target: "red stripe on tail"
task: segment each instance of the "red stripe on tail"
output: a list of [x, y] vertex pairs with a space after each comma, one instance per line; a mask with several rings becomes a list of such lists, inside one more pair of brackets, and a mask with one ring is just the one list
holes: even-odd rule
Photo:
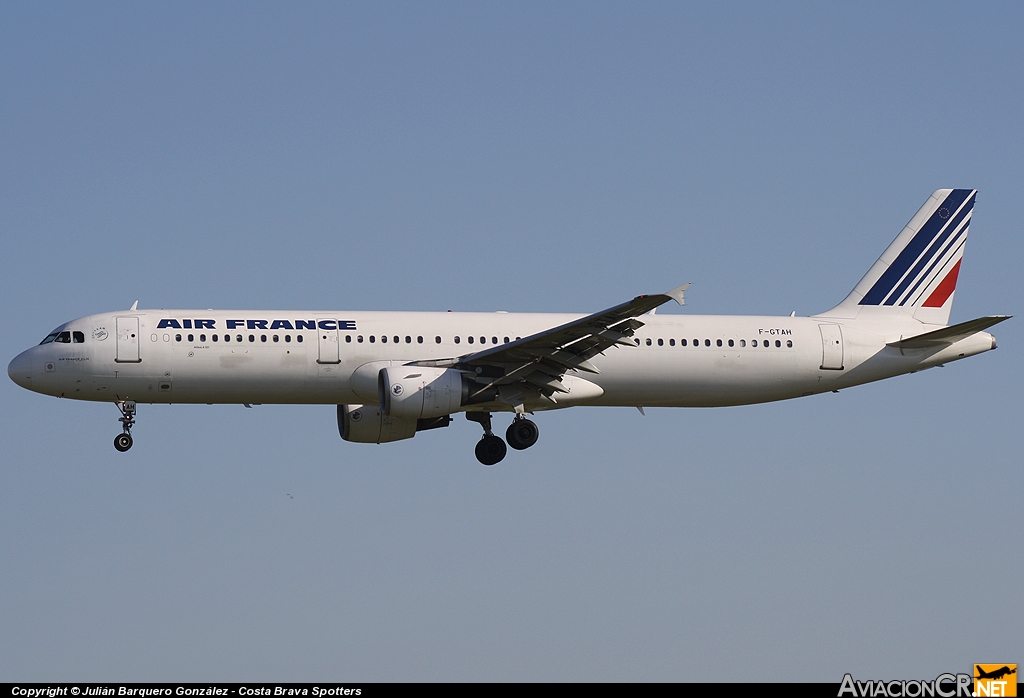
[[957, 281], [960, 265], [962, 260], [959, 260], [929, 297], [923, 304], [923, 307], [942, 307], [955, 289]]

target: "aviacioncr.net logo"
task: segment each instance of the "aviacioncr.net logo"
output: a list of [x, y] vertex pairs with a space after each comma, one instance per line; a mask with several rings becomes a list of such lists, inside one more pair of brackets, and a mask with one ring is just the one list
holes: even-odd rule
[[837, 698], [848, 696], [855, 698], [873, 698], [877, 697], [898, 698], [972, 698], [972, 678], [970, 674], [961, 673], [957, 674], [947, 673], [940, 674], [937, 678], [931, 681], [917, 680], [894, 680], [888, 681], [874, 680], [860, 681], [853, 678], [848, 672], [843, 678]]

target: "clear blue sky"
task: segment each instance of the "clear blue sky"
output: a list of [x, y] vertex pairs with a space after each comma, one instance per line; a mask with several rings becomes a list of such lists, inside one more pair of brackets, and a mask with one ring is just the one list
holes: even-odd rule
[[[590, 311], [690, 281], [685, 313], [814, 314], [842, 299], [934, 188], [967, 186], [980, 190], [951, 320], [1021, 311], [1024, 6], [1018, 3], [513, 4], [13, 3], [0, 23], [0, 345], [5, 362], [70, 318], [139, 304], [143, 307]], [[775, 405], [707, 410], [585, 409], [540, 415], [540, 444], [488, 470], [471, 456], [480, 428], [464, 420], [395, 445], [365, 446], [340, 441], [331, 407], [141, 406], [132, 452], [114, 452], [115, 407], [45, 398], [0, 380], [0, 680], [717, 680], [723, 666], [738, 680], [926, 679], [979, 662], [1024, 662], [1021, 438], [1023, 317], [996, 327], [999, 351], [886, 383]]]

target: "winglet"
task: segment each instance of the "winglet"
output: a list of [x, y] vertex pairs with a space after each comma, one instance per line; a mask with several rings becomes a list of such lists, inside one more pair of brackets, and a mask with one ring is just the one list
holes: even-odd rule
[[681, 306], [685, 305], [684, 293], [691, 284], [689, 282], [678, 287], [663, 294], [664, 295], [669, 297], [677, 302]]
[[135, 300], [130, 309], [130, 311], [134, 311], [138, 309], [138, 305], [139, 301]]

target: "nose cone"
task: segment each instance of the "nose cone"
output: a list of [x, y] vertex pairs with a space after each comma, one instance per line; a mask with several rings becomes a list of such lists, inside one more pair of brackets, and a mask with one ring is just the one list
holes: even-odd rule
[[20, 354], [11, 361], [8, 368], [9, 377], [17, 384], [22, 387], [31, 390], [32, 388], [32, 361], [29, 350]]

